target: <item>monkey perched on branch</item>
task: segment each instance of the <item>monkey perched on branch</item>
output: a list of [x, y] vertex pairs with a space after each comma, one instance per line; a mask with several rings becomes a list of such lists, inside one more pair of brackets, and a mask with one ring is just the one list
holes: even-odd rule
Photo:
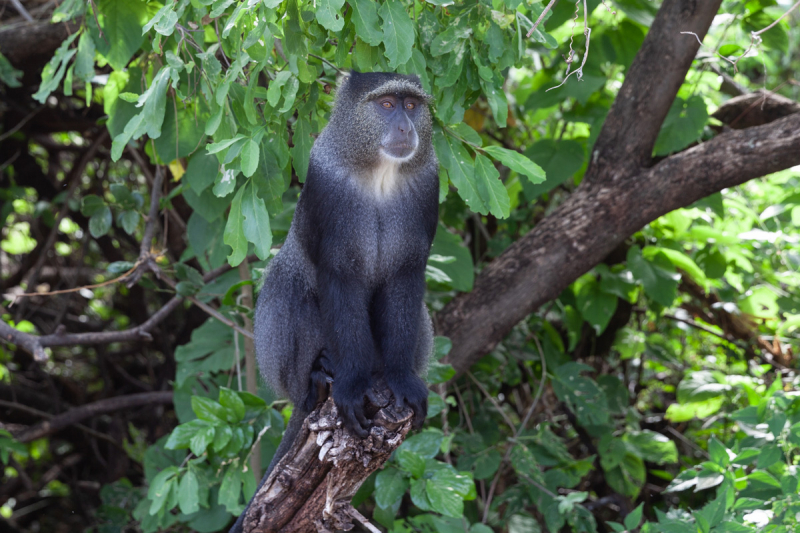
[[[376, 380], [383, 380], [394, 397], [395, 409], [412, 408], [414, 427], [421, 427], [427, 412], [427, 388], [421, 378], [433, 349], [433, 328], [424, 302], [425, 268], [438, 219], [439, 166], [432, 145], [432, 122], [428, 104], [431, 99], [416, 76], [353, 72], [341, 81], [330, 120], [311, 149], [308, 174], [286, 242], [272, 261], [257, 303], [254, 329], [257, 355], [262, 375], [273, 390], [290, 398], [295, 406], [283, 440], [261, 484], [291, 446], [306, 417], [327, 395], [328, 383], [334, 379], [333, 400], [346, 428], [358, 437], [367, 437], [371, 423], [365, 412], [365, 400]], [[230, 532], [241, 532], [246, 509]]]

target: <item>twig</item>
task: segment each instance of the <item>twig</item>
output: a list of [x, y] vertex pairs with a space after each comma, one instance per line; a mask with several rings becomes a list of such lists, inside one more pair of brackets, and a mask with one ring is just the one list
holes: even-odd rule
[[43, 105], [32, 111], [13, 127], [1, 135], [0, 136], [0, 141], [2, 141], [9, 137], [18, 131], [29, 121], [46, 106]]
[[[588, 27], [588, 11], [587, 0], [583, 0], [584, 12], [584, 23], [585, 51], [580, 66], [574, 71], [570, 72], [571, 66], [574, 60], [574, 52], [572, 49], [572, 44], [570, 44], [570, 52], [569, 57], [566, 58], [567, 66], [567, 71], [564, 80], [559, 84], [546, 90], [545, 92], [558, 88], [564, 85], [574, 73], [579, 81], [582, 81], [583, 73], [583, 69], [587, 60], [590, 46], [590, 40], [591, 28]], [[576, 19], [577, 17], [577, 8], [576, 10]]]
[[[543, 392], [546, 379], [546, 360], [540, 342], [534, 334], [533, 339], [537, 346], [542, 364], [542, 376], [539, 389], [536, 396], [527, 411], [515, 435], [521, 434], [525, 428], [541, 398]], [[488, 520], [488, 514], [491, 507], [491, 502], [505, 465], [510, 458], [511, 453], [517, 442], [516, 438], [506, 450], [500, 466], [495, 475], [490, 486], [489, 493], [485, 501], [482, 522], [485, 524]]]
[[[193, 296], [188, 296], [187, 299], [211, 316], [231, 328], [240, 333], [247, 338], [254, 339], [254, 337], [252, 333], [240, 327], [234, 322], [224, 316], [211, 306], [199, 300]], [[176, 282], [161, 272], [159, 275], [162, 280], [174, 290], [177, 286]]]
[[476, 385], [500, 414], [504, 420], [511, 430], [514, 437], [516, 438], [517, 434], [516, 428], [514, 424], [500, 406], [495, 399], [474, 376], [471, 372], [467, 371], [467, 375]]
[[90, 417], [129, 408], [152, 404], [173, 403], [173, 391], [160, 391], [134, 394], [105, 399], [73, 409], [59, 415], [54, 416], [49, 420], [15, 434], [15, 438], [21, 442], [30, 442], [56, 432]]
[[372, 533], [381, 533], [381, 531], [372, 524], [370, 523], [368, 519], [361, 514], [358, 510], [351, 506], [349, 510], [350, 515], [357, 520], [368, 530]]
[[10, 0], [10, 2], [13, 6], [24, 19], [29, 22], [34, 22], [33, 18], [24, 7], [19, 0]]
[[[734, 73], [738, 72], [738, 64], [740, 60], [747, 56], [754, 46], [756, 47], [760, 45], [762, 41], [760, 35], [774, 27], [776, 25], [787, 16], [795, 9], [800, 7], [800, 1], [798, 1], [779, 17], [767, 26], [757, 31], [751, 32], [751, 40], [747, 49], [739, 56], [734, 61], [722, 55], [715, 51], [715, 55], [726, 61], [732, 65], [734, 69]], [[702, 41], [696, 33], [687, 31], [682, 31], [681, 34], [694, 35], [701, 47], [703, 46]]]
[[530, 38], [533, 33], [554, 4], [555, 4], [556, 0], [551, 0], [540, 15], [526, 35], [526, 38]]
[[[39, 418], [43, 418], [48, 420], [52, 419], [55, 415], [20, 404], [3, 400], [0, 400], [0, 406], [28, 413]], [[118, 448], [123, 449], [121, 444], [108, 435], [92, 429], [80, 423], [74, 425], [89, 435], [106, 441], [114, 445]]]
[[[5, 341], [19, 346], [32, 355], [37, 362], [42, 362], [48, 360], [44, 347], [61, 346], [107, 344], [114, 342], [121, 342], [150, 341], [153, 337], [148, 333], [180, 305], [184, 298], [177, 295], [172, 298], [146, 321], [138, 326], [122, 331], [80, 333], [76, 334], [66, 334], [59, 330], [54, 334], [42, 336], [37, 336], [22, 332], [0, 320], [0, 338]], [[232, 269], [227, 263], [208, 272], [203, 276], [203, 280], [206, 284]], [[248, 256], [249, 261], [256, 260], [256, 256]]]
[[48, 236], [28, 279], [28, 286], [25, 292], [30, 292], [36, 285], [39, 273], [47, 258], [47, 252], [54, 244], [59, 231], [59, 223], [66, 215], [69, 210], [69, 201], [72, 195], [80, 184], [80, 179], [86, 167], [96, 154], [100, 147], [109, 137], [108, 131], [104, 128], [102, 133], [97, 137], [74, 165], [67, 180], [69, 185], [61, 207], [55, 219], [54, 225]]

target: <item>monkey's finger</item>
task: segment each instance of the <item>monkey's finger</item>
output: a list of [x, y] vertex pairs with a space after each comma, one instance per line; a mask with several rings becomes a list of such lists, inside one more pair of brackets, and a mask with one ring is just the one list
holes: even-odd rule
[[[368, 433], [360, 422], [354, 408], [348, 406], [342, 410], [341, 414], [346, 428], [361, 438], [367, 437]], [[362, 413], [360, 418], [364, 418]]]

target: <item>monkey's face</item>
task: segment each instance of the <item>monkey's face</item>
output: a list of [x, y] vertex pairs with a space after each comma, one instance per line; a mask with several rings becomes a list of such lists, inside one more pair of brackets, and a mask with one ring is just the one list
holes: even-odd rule
[[370, 102], [383, 125], [383, 133], [380, 140], [380, 150], [382, 157], [396, 163], [400, 163], [410, 160], [414, 155], [419, 144], [419, 138], [415, 125], [424, 104], [417, 96], [402, 94], [386, 94]]

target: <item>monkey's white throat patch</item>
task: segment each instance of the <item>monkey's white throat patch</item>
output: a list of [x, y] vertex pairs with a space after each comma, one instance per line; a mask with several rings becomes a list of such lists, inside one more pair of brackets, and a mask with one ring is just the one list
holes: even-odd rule
[[380, 164], [375, 168], [370, 175], [365, 176], [365, 184], [374, 197], [378, 199], [384, 199], [390, 197], [397, 189], [401, 180], [400, 169], [400, 161], [393, 158], [383, 157]]

